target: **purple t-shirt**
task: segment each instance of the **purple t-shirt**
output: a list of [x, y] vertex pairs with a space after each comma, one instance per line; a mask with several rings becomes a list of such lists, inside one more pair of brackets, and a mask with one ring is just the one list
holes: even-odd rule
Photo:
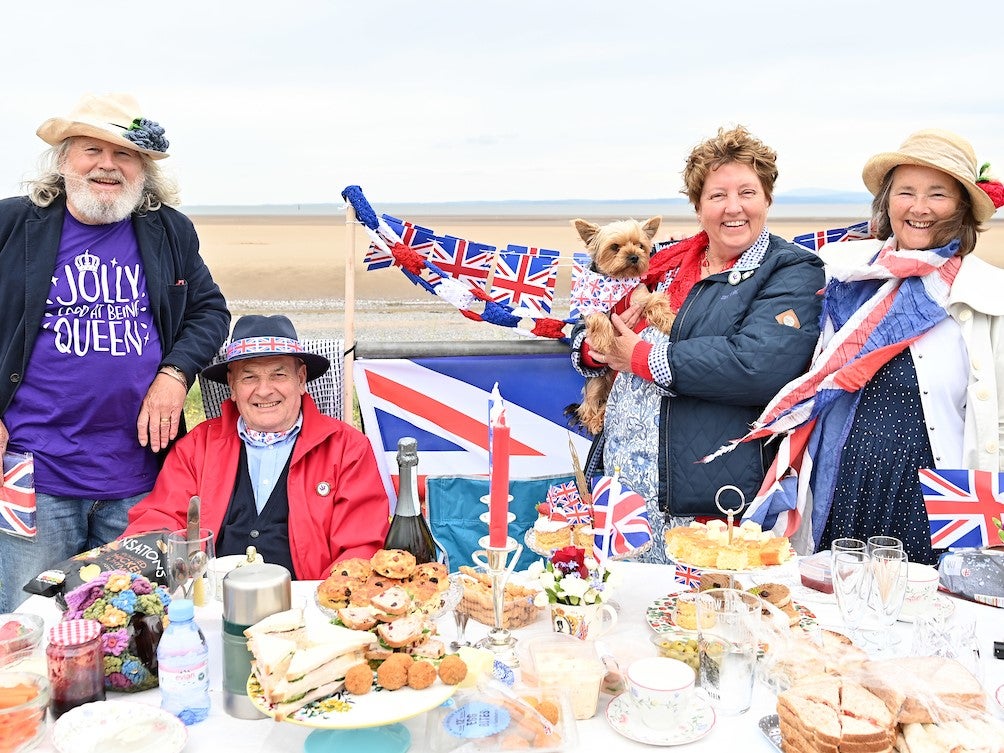
[[21, 384], [3, 418], [10, 435], [10, 448], [35, 454], [35, 488], [45, 494], [100, 499], [120, 499], [151, 490], [157, 473], [156, 456], [138, 443], [136, 424], [141, 402], [154, 378], [163, 354], [150, 307], [143, 265], [130, 218], [110, 225], [84, 225], [67, 213], [42, 324]]

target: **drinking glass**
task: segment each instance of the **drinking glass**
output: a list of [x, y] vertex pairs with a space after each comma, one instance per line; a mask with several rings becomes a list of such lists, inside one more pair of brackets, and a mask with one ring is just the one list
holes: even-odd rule
[[213, 531], [203, 528], [199, 532], [198, 538], [189, 539], [185, 529], [169, 533], [167, 539], [168, 585], [173, 596], [180, 590], [185, 598], [191, 598], [197, 606], [205, 606], [207, 594], [213, 594], [215, 589], [211, 578], [214, 570], [212, 566], [215, 556], [215, 539]]
[[873, 535], [868, 538], [866, 546], [866, 552], [871, 556], [874, 550], [880, 547], [897, 549], [903, 552], [903, 542], [899, 539], [895, 537], [883, 535]]
[[699, 684], [719, 713], [727, 715], [742, 714], [750, 708], [755, 674], [755, 666], [761, 638], [762, 602], [757, 596], [737, 589], [710, 589], [699, 594], [697, 601], [698, 648], [699, 656]]
[[871, 553], [870, 564], [872, 583], [872, 598], [871, 603], [875, 610], [879, 628], [876, 645], [882, 650], [887, 650], [899, 640], [895, 638], [892, 628], [896, 621], [902, 608], [906, 591], [908, 568], [908, 557], [902, 549], [891, 547], [875, 547]]
[[867, 609], [871, 586], [871, 571], [869, 558], [863, 549], [857, 550], [834, 551], [832, 557], [832, 577], [834, 593], [842, 620], [850, 633], [850, 637], [856, 642], [860, 642], [861, 638], [859, 630]]

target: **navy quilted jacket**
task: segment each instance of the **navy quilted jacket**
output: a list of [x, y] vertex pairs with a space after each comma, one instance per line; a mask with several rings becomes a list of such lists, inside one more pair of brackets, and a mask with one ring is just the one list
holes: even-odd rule
[[[750, 502], [760, 487], [775, 450], [761, 442], [749, 442], [705, 465], [695, 462], [733, 439], [742, 437], [778, 390], [807, 369], [818, 337], [824, 276], [821, 258], [772, 234], [768, 250], [759, 266], [738, 275], [723, 272], [696, 283], [678, 313], [671, 332], [668, 357], [673, 381], [662, 386], [672, 393], [661, 402], [659, 464], [659, 506], [672, 516], [719, 514], [714, 502], [717, 491], [724, 485], [735, 485]], [[587, 459], [587, 474], [602, 473], [602, 434], [595, 439]], [[573, 350], [573, 365], [587, 377], [601, 373], [583, 367], [578, 350]], [[734, 506], [735, 495], [723, 496], [723, 503]], [[584, 325], [580, 323], [572, 333], [573, 342]]]

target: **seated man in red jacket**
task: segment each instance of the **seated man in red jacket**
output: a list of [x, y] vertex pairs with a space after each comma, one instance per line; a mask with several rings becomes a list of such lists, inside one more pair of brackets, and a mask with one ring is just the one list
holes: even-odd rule
[[131, 509], [125, 536], [161, 529], [184, 529], [189, 499], [196, 494], [202, 499], [201, 525], [216, 533], [216, 555], [241, 554], [252, 544], [267, 562], [285, 565], [296, 580], [324, 579], [335, 561], [352, 557], [369, 557], [383, 545], [389, 523], [389, 504], [369, 441], [361, 432], [340, 420], [321, 414], [306, 390], [307, 382], [324, 374], [331, 365], [325, 357], [305, 352], [288, 317], [248, 315], [237, 320], [224, 362], [205, 368], [203, 377], [229, 385], [232, 395], [222, 408], [222, 416], [196, 425], [169, 453], [151, 493]]

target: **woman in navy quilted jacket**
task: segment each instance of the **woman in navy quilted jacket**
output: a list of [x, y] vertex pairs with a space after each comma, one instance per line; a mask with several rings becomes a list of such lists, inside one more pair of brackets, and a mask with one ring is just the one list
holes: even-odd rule
[[[592, 347], [581, 322], [572, 332], [572, 363], [587, 378], [613, 369], [617, 374], [606, 408], [603, 430], [595, 439], [587, 462], [587, 476], [619, 468], [622, 480], [646, 499], [656, 544], [643, 556], [650, 561], [664, 561], [663, 529], [688, 522], [695, 516], [720, 515], [714, 500], [721, 486], [735, 485], [752, 501], [772, 459], [772, 448], [752, 441], [705, 465], [696, 462], [744, 433], [777, 391], [807, 368], [817, 339], [824, 274], [820, 257], [769, 233], [766, 223], [777, 173], [775, 152], [739, 125], [704, 141], [692, 150], [683, 173], [685, 189], [703, 229], [700, 233], [654, 253], [644, 282], [651, 291], [664, 291], [676, 316], [668, 336], [646, 324], [637, 305], [611, 317], [618, 337], [606, 353]], [[735, 507], [738, 499], [724, 495], [723, 504]]]

